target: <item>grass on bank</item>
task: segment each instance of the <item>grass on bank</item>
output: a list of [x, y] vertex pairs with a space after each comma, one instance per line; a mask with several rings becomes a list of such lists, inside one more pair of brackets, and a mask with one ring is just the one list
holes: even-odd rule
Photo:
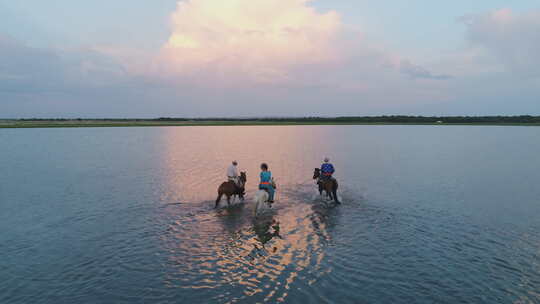
[[11, 120], [0, 120], [0, 128], [69, 128], [92, 127], [154, 127], [177, 126], [263, 126], [296, 125], [460, 125], [525, 126], [540, 126], [540, 122], [509, 122], [505, 121], [497, 122], [468, 122], [422, 121], [366, 121], [358, 120], [312, 119], [281, 119], [273, 120], [269, 119], [257, 120], [228, 119], [226, 120], [182, 120], [178, 121], [170, 119], [142, 120], [137, 119], [107, 120], [60, 119], [54, 120], [41, 119], [37, 120]]

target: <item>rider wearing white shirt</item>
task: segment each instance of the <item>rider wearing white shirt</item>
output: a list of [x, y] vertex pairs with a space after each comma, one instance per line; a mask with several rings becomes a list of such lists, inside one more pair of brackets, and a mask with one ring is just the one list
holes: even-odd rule
[[227, 172], [227, 176], [229, 181], [233, 181], [237, 186], [240, 186], [240, 182], [239, 177], [237, 165], [238, 165], [237, 161], [233, 161], [231, 165], [228, 167]]

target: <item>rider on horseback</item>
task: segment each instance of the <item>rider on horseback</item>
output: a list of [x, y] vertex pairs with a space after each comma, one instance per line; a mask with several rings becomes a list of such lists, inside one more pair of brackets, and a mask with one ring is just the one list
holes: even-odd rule
[[334, 166], [330, 162], [329, 158], [325, 156], [324, 162], [321, 166], [321, 168], [315, 168], [314, 172], [313, 179], [317, 179], [318, 188], [320, 195], [325, 190], [328, 198], [333, 198], [336, 204], [341, 204], [337, 195], [338, 183], [336, 179], [332, 177], [332, 176], [335, 171]]
[[260, 174], [260, 180], [259, 189], [261, 190], [265, 190], [268, 192], [269, 196], [268, 202], [273, 204], [274, 198], [274, 194], [275, 190], [273, 184], [272, 175], [270, 171], [268, 171], [268, 166], [266, 163], [262, 163], [264, 164], [261, 164], [261, 168], [262, 172]]
[[325, 157], [324, 162], [321, 166], [321, 175], [320, 180], [323, 180], [332, 179], [332, 176], [335, 171], [334, 167], [329, 161], [331, 160], [327, 157]]

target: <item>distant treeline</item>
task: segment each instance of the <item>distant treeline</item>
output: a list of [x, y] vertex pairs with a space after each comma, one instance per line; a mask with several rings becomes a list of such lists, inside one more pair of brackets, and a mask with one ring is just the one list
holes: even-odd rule
[[398, 124], [403, 123], [408, 124], [419, 123], [434, 124], [432, 123], [465, 124], [471, 123], [480, 124], [521, 124], [540, 123], [540, 116], [520, 115], [522, 116], [411, 116], [398, 115], [394, 116], [355, 116], [333, 117], [277, 117], [255, 118], [226, 118], [218, 117], [196, 118], [184, 118], [164, 117], [152, 119], [123, 119], [113, 118], [91, 119], [79, 118], [75, 119], [57, 118], [56, 119], [44, 118], [17, 119], [19, 121], [57, 121], [55, 122], [70, 121], [115, 122], [200, 122], [218, 121], [225, 122], [271, 122], [294, 123], [394, 123]]

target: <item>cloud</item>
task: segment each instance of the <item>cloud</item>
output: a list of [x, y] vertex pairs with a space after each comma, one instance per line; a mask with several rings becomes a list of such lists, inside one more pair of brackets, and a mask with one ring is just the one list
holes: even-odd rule
[[485, 14], [475, 15], [469, 15], [459, 18], [467, 27], [466, 36], [469, 42], [474, 46], [483, 48], [492, 55], [496, 57], [499, 61], [509, 69], [524, 75], [536, 77], [540, 76], [540, 10], [534, 10], [518, 14], [509, 9], [500, 9]]
[[418, 78], [421, 79], [444, 80], [452, 78], [452, 76], [446, 75], [438, 75], [434, 74], [423, 67], [418, 65], [413, 64], [408, 60], [401, 60], [399, 68], [401, 73], [405, 74], [414, 79]]
[[146, 83], [129, 74], [125, 67], [113, 58], [92, 48], [60, 49], [30, 47], [23, 43], [4, 34], [0, 34], [0, 117], [96, 116], [123, 115], [135, 107], [132, 103], [130, 108], [125, 104], [137, 99], [138, 105], [143, 103], [142, 98], [135, 99], [133, 95], [142, 93], [149, 87]]
[[384, 75], [393, 78], [400, 74], [410, 76], [402, 81], [421, 78], [441, 80], [450, 79], [448, 75], [437, 75], [401, 56], [391, 53], [364, 39], [361, 31], [346, 29], [339, 15], [335, 11], [319, 12], [310, 6], [308, 0], [234, 0], [227, 1], [215, 0], [190, 0], [179, 3], [171, 19], [172, 32], [153, 68], [152, 77], [179, 84], [193, 84], [205, 87], [242, 87], [258, 85], [313, 88], [320, 87], [365, 91], [380, 86]]
[[[529, 78], [538, 70], [538, 20], [536, 11], [517, 14], [508, 9], [460, 18], [467, 28], [468, 48], [423, 56], [411, 54], [405, 56], [398, 50], [388, 48], [360, 29], [347, 27], [335, 11], [316, 11], [309, 1], [293, 0], [187, 0], [179, 2], [170, 19], [171, 32], [159, 51], [131, 49], [124, 45], [102, 45], [73, 48], [37, 48], [0, 34], [0, 113], [24, 116], [119, 116], [253, 116], [288, 115], [441, 114], [447, 113], [462, 114], [472, 109], [482, 115], [482, 109], [497, 104], [492, 111], [529, 113], [537, 107], [538, 78]], [[514, 80], [514, 74], [525, 75], [527, 79]]]
[[172, 34], [162, 51], [161, 58], [167, 72], [195, 77], [199, 74], [204, 73], [200, 77], [206, 79], [211, 75], [218, 81], [229, 83], [231, 78], [260, 83], [289, 80], [288, 69], [291, 65], [323, 63], [335, 59], [333, 40], [341, 28], [341, 21], [337, 13], [332, 11], [321, 13], [308, 6], [308, 0], [259, 0], [255, 2], [251, 0], [190, 0], [178, 3], [177, 9], [172, 18]]
[[[56, 113], [53, 108], [60, 108], [69, 113], [81, 108], [86, 113], [94, 113], [101, 108], [103, 114], [96, 116], [174, 116], [267, 115], [346, 114], [352, 111], [437, 100], [447, 97], [440, 87], [413, 79], [440, 79], [444, 78], [413, 62], [387, 50], [365, 39], [361, 31], [346, 29], [337, 13], [332, 11], [320, 12], [309, 6], [309, 1], [291, 0], [258, 0], [256, 4], [246, 0], [192, 0], [179, 3], [171, 18], [171, 35], [157, 55], [112, 45], [87, 47], [75, 49], [36, 49], [15, 41], [0, 46], [0, 52], [11, 49], [10, 54], [0, 58], [0, 65], [12, 64], [1, 72], [12, 80], [0, 84], [0, 90], [11, 91], [10, 100], [18, 100], [32, 92], [33, 105], [44, 105], [40, 113]], [[401, 96], [396, 98], [390, 91]]]
[[123, 66], [110, 57], [90, 48], [56, 50], [48, 48], [36, 48], [30, 47], [9, 36], [0, 34], [0, 87], [3, 91], [22, 92], [32, 92], [65, 91], [75, 88], [79, 89], [84, 88], [92, 89], [92, 88], [115, 85], [128, 75]]
[[0, 89], [4, 91], [35, 91], [51, 89], [62, 79], [62, 71], [59, 71], [60, 58], [50, 51], [26, 47], [11, 37], [6, 35], [0, 35]]

